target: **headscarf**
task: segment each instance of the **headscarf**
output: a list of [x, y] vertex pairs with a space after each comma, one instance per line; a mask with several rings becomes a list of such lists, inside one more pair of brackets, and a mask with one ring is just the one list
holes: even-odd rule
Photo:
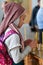
[[[6, 30], [8, 26], [12, 27], [14, 31], [14, 26], [18, 31], [21, 38], [22, 37], [21, 34], [17, 28], [13, 23], [24, 11], [25, 9], [19, 4], [11, 2], [12, 3], [8, 3], [4, 5], [5, 11], [5, 13], [6, 17], [5, 17], [0, 25], [0, 35], [4, 33], [2, 32], [6, 32], [4, 31]], [[23, 47], [24, 45], [22, 41], [22, 38], [21, 39], [21, 43]]]

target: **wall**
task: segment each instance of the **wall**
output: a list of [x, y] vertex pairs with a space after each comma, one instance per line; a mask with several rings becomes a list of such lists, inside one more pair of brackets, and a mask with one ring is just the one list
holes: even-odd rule
[[32, 8], [34, 8], [37, 4], [37, 0], [32, 0]]

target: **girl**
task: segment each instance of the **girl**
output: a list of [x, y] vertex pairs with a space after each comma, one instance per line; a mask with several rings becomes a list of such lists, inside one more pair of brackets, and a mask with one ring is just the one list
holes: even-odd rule
[[[24, 12], [24, 8], [19, 4], [11, 2], [11, 3], [3, 3], [3, 6], [2, 7], [3, 7], [3, 11], [4, 11], [4, 19], [0, 25], [0, 35], [2, 35], [3, 34], [3, 31], [5, 33], [5, 36], [8, 31], [13, 30], [16, 31], [18, 34], [16, 34], [15, 33], [10, 36], [5, 40], [5, 43], [8, 49], [8, 52], [10, 56], [13, 59], [13, 61], [14, 62], [13, 65], [18, 64], [18, 65], [24, 65], [23, 60], [25, 56], [28, 55], [28, 53], [30, 53], [32, 48], [36, 47], [36, 42], [34, 43], [34, 41], [30, 43], [29, 45], [26, 46], [25, 48], [22, 36], [20, 33], [18, 29], [19, 27], [22, 27], [17, 25], [19, 25], [19, 22], [20, 22], [20, 16]], [[20, 48], [22, 51], [20, 52]], [[19, 35], [18, 35], [19, 34]], [[20, 39], [21, 39], [21, 40]], [[34, 43], [34, 44], [33, 44]]]

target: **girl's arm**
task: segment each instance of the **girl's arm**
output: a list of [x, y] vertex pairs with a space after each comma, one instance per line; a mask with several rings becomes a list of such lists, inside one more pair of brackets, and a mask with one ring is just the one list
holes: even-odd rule
[[27, 54], [31, 52], [31, 47], [29, 46], [25, 47], [24, 51], [21, 53], [20, 50], [21, 44], [20, 43], [20, 39], [18, 35], [16, 34], [14, 34], [10, 36], [5, 42], [7, 44], [8, 48], [9, 52], [10, 50], [10, 54], [15, 64], [16, 62], [16, 64], [23, 60], [26, 55], [29, 55]]

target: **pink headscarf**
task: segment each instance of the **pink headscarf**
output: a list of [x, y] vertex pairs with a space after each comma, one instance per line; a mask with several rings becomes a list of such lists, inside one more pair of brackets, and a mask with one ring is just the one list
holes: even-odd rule
[[[6, 16], [0, 25], [0, 35], [6, 30], [8, 26], [12, 27], [14, 30], [14, 26], [16, 28], [20, 35], [20, 38], [21, 36], [22, 37], [20, 33], [18, 29], [17, 28], [13, 23], [24, 11], [25, 9], [19, 4], [15, 3], [11, 2], [13, 3], [9, 3], [5, 4], [4, 9], [5, 7], [5, 14]], [[21, 37], [21, 41], [23, 47], [24, 46], [23, 41], [23, 40]]]

